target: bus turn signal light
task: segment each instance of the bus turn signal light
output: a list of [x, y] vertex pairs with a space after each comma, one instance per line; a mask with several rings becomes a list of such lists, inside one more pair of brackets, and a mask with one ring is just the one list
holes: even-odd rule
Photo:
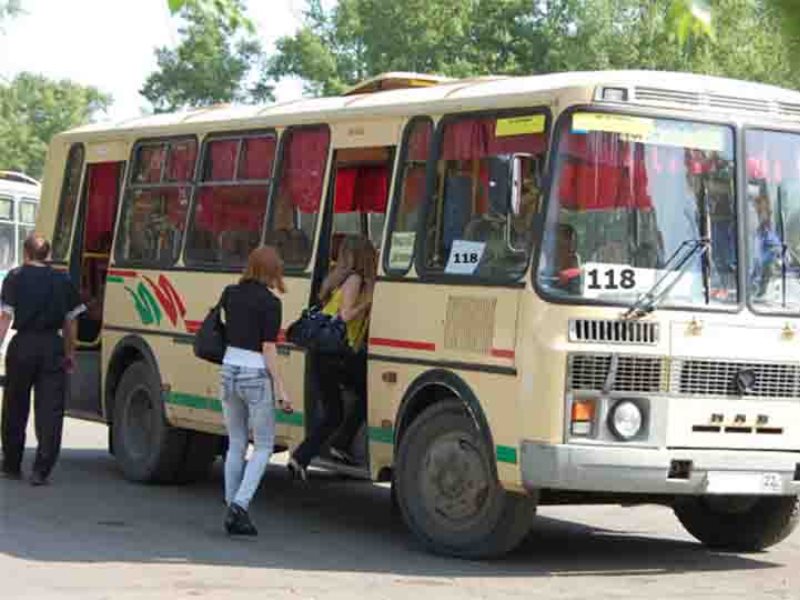
[[595, 413], [595, 403], [594, 399], [575, 399], [572, 404], [571, 413], [571, 434], [577, 436], [589, 436], [592, 432]]

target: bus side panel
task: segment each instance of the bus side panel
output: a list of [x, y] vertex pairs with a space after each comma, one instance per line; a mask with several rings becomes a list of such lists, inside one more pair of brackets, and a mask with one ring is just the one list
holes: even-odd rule
[[518, 488], [520, 484], [519, 468], [520, 412], [520, 379], [517, 370], [517, 311], [522, 290], [505, 288], [473, 286], [465, 287], [381, 281], [376, 289], [370, 328], [369, 424], [371, 469], [374, 477], [383, 468], [391, 465], [397, 413], [406, 391], [419, 376], [436, 368], [453, 372], [467, 384], [477, 399], [485, 415], [491, 432], [500, 480], [508, 488]]

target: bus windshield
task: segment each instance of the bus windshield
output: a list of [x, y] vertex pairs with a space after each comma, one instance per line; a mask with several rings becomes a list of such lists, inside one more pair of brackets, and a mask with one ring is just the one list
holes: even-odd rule
[[[537, 274], [539, 286], [545, 294], [560, 299], [630, 304], [653, 288], [654, 284], [665, 277], [669, 291], [660, 302], [666, 305], [724, 305], [737, 303], [737, 228], [735, 204], [734, 138], [732, 128], [686, 121], [577, 111], [562, 120], [544, 237]], [[684, 269], [670, 268], [686, 248], [707, 241], [707, 251], [694, 253]]]
[[799, 312], [800, 308], [800, 134], [752, 130], [746, 133], [746, 159], [748, 184], [747, 205], [748, 286], [752, 307], [758, 312]]

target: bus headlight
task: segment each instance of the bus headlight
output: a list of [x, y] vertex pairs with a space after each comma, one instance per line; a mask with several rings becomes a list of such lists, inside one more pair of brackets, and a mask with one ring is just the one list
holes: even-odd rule
[[613, 434], [618, 438], [624, 441], [628, 441], [636, 437], [642, 430], [644, 423], [644, 416], [642, 410], [637, 403], [631, 400], [621, 400], [614, 405], [609, 413], [608, 420], [608, 425]]

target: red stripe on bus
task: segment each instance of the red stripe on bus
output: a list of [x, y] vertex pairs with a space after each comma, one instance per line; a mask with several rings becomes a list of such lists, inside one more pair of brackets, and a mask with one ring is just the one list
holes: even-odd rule
[[369, 345], [397, 348], [431, 351], [436, 351], [435, 343], [383, 338], [369, 338]]
[[137, 277], [137, 273], [134, 271], [127, 271], [123, 270], [109, 269], [107, 274], [111, 276], [124, 277], [133, 278]]
[[515, 351], [511, 350], [492, 348], [490, 352], [492, 357], [509, 359], [513, 360], [515, 357]]
[[202, 324], [202, 321], [196, 321], [186, 320], [184, 321], [187, 331], [190, 333], [196, 333], [200, 328]]

